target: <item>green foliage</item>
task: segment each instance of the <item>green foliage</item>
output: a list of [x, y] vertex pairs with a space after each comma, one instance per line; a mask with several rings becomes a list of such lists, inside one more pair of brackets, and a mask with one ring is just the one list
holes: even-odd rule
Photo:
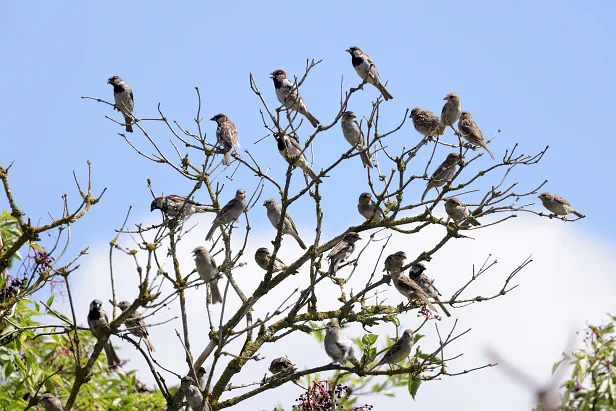
[[598, 410], [616, 410], [616, 369], [613, 365], [616, 360], [616, 316], [610, 316], [610, 322], [602, 326], [589, 326], [586, 331], [585, 342], [585, 348], [574, 351], [571, 363], [574, 367], [571, 374], [571, 378], [563, 384], [565, 389], [563, 410], [577, 410], [581, 411]]
[[[7, 316], [0, 324], [0, 407], [2, 411], [25, 410], [30, 398], [36, 393], [50, 392], [64, 403], [68, 397], [75, 378], [76, 353], [74, 353], [69, 339], [74, 337], [73, 331], [67, 334], [65, 328], [44, 325], [51, 324], [63, 326], [72, 322], [67, 318], [56, 313], [52, 315], [43, 305], [36, 301], [21, 299], [16, 303], [12, 316]], [[165, 403], [161, 392], [145, 393], [136, 392], [136, 381], [135, 371], [108, 373], [104, 355], [100, 355], [93, 369], [89, 382], [82, 386], [74, 410], [132, 410], [141, 411], [162, 409]], [[0, 216], [0, 234], [5, 244], [11, 244], [20, 233], [15, 227], [14, 219], [5, 211]], [[89, 330], [79, 330], [79, 339], [83, 348], [79, 355], [81, 366], [85, 364], [96, 342]], [[0, 289], [5, 288], [8, 270], [3, 273]], [[46, 302], [46, 306], [52, 306], [54, 299], [53, 294]], [[17, 253], [12, 259], [22, 259]], [[41, 319], [44, 323], [39, 322], [34, 319]], [[66, 323], [60, 318], [66, 318]]]

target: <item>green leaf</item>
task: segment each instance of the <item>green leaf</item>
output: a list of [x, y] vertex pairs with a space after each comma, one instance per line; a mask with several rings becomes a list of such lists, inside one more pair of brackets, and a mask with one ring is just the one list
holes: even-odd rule
[[374, 344], [377, 340], [379, 336], [374, 334], [366, 334], [362, 337], [362, 341], [364, 345], [370, 346]]
[[413, 344], [415, 344], [425, 336], [425, 335], [417, 333], [413, 335], [415, 336], [414, 337]]
[[8, 362], [4, 371], [4, 372], [5, 379], [9, 379], [8, 378], [14, 371], [14, 366], [12, 362]]
[[422, 381], [418, 379], [413, 379], [412, 375], [409, 375], [409, 377], [407, 385], [408, 390], [414, 401], [416, 396], [416, 395], [420, 385], [421, 385]]
[[53, 293], [47, 301], [46, 304], [48, 307], [52, 307], [51, 306], [54, 300], [55, 296]]

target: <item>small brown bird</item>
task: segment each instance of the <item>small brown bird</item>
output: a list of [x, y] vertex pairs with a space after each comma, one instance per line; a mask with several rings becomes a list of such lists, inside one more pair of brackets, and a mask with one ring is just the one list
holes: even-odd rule
[[357, 362], [355, 355], [353, 342], [347, 337], [341, 333], [339, 323], [332, 321], [327, 324], [326, 333], [324, 340], [324, 347], [327, 354], [336, 362], [344, 366], [348, 360], [356, 364]]
[[125, 121], [126, 132], [133, 132], [132, 121], [132, 113], [134, 109], [134, 98], [132, 89], [118, 76], [113, 76], [108, 79], [108, 84], [113, 86], [115, 105], [115, 109], [123, 113]]
[[[262, 248], [257, 249], [254, 257], [256, 262], [260, 268], [267, 271], [270, 265], [272, 256], [271, 252], [265, 247], [260, 247]], [[273, 265], [273, 273], [281, 271], [286, 269], [287, 267], [277, 256]]]
[[247, 205], [246, 194], [244, 189], [238, 189], [234, 198], [227, 203], [218, 213], [212, 224], [212, 226], [206, 236], [206, 241], [211, 240], [216, 229], [222, 225], [231, 223], [240, 217]]
[[[104, 338], [109, 328], [109, 323], [107, 314], [102, 308], [102, 301], [95, 299], [90, 303], [88, 315], [87, 319], [89, 327], [93, 335], [98, 339]], [[121, 361], [115, 350], [109, 338], [103, 347], [104, 349], [109, 369], [113, 369], [121, 364]]]
[[[149, 334], [147, 326], [145, 322], [141, 317], [141, 315], [135, 312], [132, 316], [127, 319], [124, 324], [128, 331], [132, 334], [144, 340], [145, 343], [149, 351], [154, 352], [155, 350], [149, 339]], [[123, 311], [129, 308], [132, 304], [128, 301], [125, 300], [118, 303], [118, 307]]]
[[393, 284], [397, 291], [406, 297], [411, 301], [418, 299], [422, 301], [431, 311], [436, 311], [435, 307], [431, 303], [427, 295], [417, 283], [404, 274], [403, 269], [404, 263], [407, 257], [403, 251], [399, 251], [390, 255], [386, 259], [384, 264], [385, 268], [383, 271], [387, 271], [392, 279]]
[[446, 212], [454, 221], [459, 222], [466, 220], [468, 220], [472, 225], [477, 226], [481, 225], [471, 214], [466, 204], [459, 199], [454, 197], [451, 197], [446, 200], [445, 204], [445, 208]]
[[223, 163], [225, 166], [229, 166], [231, 162], [231, 152], [234, 146], [239, 146], [239, 139], [237, 129], [234, 123], [226, 115], [221, 113], [214, 116], [209, 120], [218, 122], [217, 123], [216, 137], [223, 150], [224, 154]]
[[277, 143], [277, 147], [280, 154], [287, 162], [295, 167], [299, 167], [303, 172], [313, 180], [321, 183], [321, 181], [316, 174], [311, 168], [309, 163], [298, 142], [293, 138], [286, 135], [282, 136], [276, 133], [274, 137]]
[[289, 110], [296, 111], [303, 115], [308, 119], [312, 126], [316, 128], [320, 123], [308, 110], [295, 84], [288, 79], [285, 70], [276, 70], [270, 74], [273, 80], [277, 97], [280, 103], [284, 105]]
[[442, 126], [449, 126], [453, 127], [459, 119], [461, 115], [462, 109], [461, 102], [459, 96], [455, 93], [449, 93], [443, 98], [447, 102], [443, 105], [440, 121]]
[[542, 202], [544, 207], [554, 214], [561, 216], [565, 216], [571, 213], [575, 215], [580, 218], [584, 218], [586, 216], [576, 211], [575, 211], [568, 201], [558, 195], [547, 192], [543, 192], [538, 197]]
[[358, 47], [354, 46], [347, 49], [346, 52], [350, 53], [352, 57], [352, 63], [355, 70], [362, 80], [375, 86], [382, 94], [385, 100], [393, 99], [393, 96], [385, 89], [376, 66], [371, 58]]
[[343, 237], [332, 249], [326, 258], [331, 261], [328, 270], [328, 275], [335, 276], [341, 264], [347, 261], [354, 251], [356, 247], [355, 243], [362, 238], [357, 233], [353, 232], [348, 232]]
[[407, 257], [404, 251], [398, 251], [395, 253], [390, 255], [385, 259], [384, 263], [384, 267], [383, 271], [387, 271], [390, 275], [394, 273], [399, 273], [402, 269], [405, 261]]
[[434, 299], [446, 316], [450, 317], [451, 315], [444, 305], [440, 300], [441, 295], [434, 285], [434, 280], [429, 279], [425, 273], [426, 267], [421, 263], [417, 263], [410, 267], [409, 272], [409, 278], [419, 285], [428, 296]]
[[361, 215], [367, 220], [372, 219], [373, 222], [377, 223], [385, 218], [384, 212], [379, 206], [377, 209], [376, 203], [373, 201], [371, 193], [365, 192], [359, 196], [358, 205], [358, 210]]
[[359, 123], [355, 120], [356, 116], [352, 111], [347, 111], [342, 114], [341, 126], [343, 131], [343, 135], [346, 140], [350, 144], [360, 152], [360, 156], [364, 167], [372, 168], [373, 166], [368, 149]]
[[282, 375], [291, 374], [296, 371], [295, 365], [286, 357], [280, 357], [273, 360], [270, 365], [269, 370], [272, 374], [280, 374]]
[[223, 303], [223, 298], [218, 285], [219, 270], [214, 259], [204, 246], [198, 246], [193, 251], [194, 259], [197, 271], [201, 279], [207, 283], [210, 287], [212, 296], [212, 304]]
[[209, 211], [213, 211], [212, 207], [207, 206], [181, 196], [174, 194], [170, 194], [172, 195], [156, 197], [151, 203], [151, 212], [157, 209], [162, 211], [166, 217], [176, 218], [177, 217], [187, 217], [195, 213]]
[[[263, 205], [266, 209], [267, 216], [274, 228], [277, 228], [282, 216], [282, 205], [274, 199], [268, 199], [264, 201]], [[287, 234], [292, 236], [298, 243], [301, 248], [306, 251], [307, 247], [301, 238], [294, 222], [289, 213], [285, 209], [285, 215], [282, 227], [282, 234]]]
[[398, 363], [403, 360], [409, 356], [413, 345], [413, 330], [408, 329], [403, 332], [401, 337], [387, 350], [382, 358], [378, 364], [374, 368], [385, 364], [394, 364]]
[[460, 155], [457, 153], [450, 153], [444, 161], [433, 173], [429, 181], [426, 189], [421, 198], [422, 202], [430, 189], [440, 187], [445, 185], [451, 181], [457, 171], [457, 164], [460, 159]]
[[442, 125], [439, 117], [432, 112], [418, 107], [416, 107], [411, 111], [410, 118], [412, 119], [414, 127], [420, 134], [426, 137], [431, 136], [438, 136], [443, 135], [446, 127]]
[[495, 158], [488, 146], [486, 141], [480, 129], [472, 118], [471, 113], [462, 110], [458, 125], [459, 131], [463, 138], [467, 141], [474, 146], [479, 146], [485, 149], [494, 161]]

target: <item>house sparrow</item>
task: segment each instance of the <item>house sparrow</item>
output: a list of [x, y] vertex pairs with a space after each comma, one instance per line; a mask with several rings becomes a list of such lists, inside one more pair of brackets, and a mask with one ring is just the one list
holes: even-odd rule
[[[263, 204], [266, 208], [267, 216], [274, 228], [277, 228], [281, 218], [282, 206], [274, 199], [267, 199]], [[282, 228], [282, 235], [287, 234], [292, 236], [298, 243], [301, 248], [305, 250], [307, 247], [300, 237], [294, 222], [288, 212], [285, 212], [284, 222]]]
[[394, 273], [399, 273], [402, 269], [404, 265], [404, 261], [405, 261], [407, 257], [404, 251], [399, 251], [390, 255], [385, 259], [384, 264], [384, 271], [388, 272], [390, 275]]
[[452, 128], [459, 119], [461, 115], [462, 109], [461, 102], [459, 96], [455, 93], [448, 93], [444, 98], [444, 100], [447, 100], [442, 109], [440, 122], [443, 127], [451, 126]]
[[[149, 340], [149, 333], [145, 322], [138, 313], [134, 313], [130, 318], [126, 320], [124, 324], [129, 332], [134, 335], [144, 340], [147, 347], [149, 351], [154, 352], [155, 350], [153, 346]], [[118, 307], [123, 311], [129, 308], [132, 304], [128, 301], [125, 300], [118, 303]]]
[[422, 202], [430, 189], [443, 186], [451, 181], [457, 171], [457, 164], [460, 158], [460, 155], [456, 153], [450, 153], [444, 161], [433, 173], [421, 198]]
[[207, 234], [205, 240], [207, 241], [211, 240], [215, 230], [223, 224], [227, 224], [232, 222], [239, 218], [244, 211], [247, 205], [245, 189], [238, 189], [234, 198], [227, 203], [218, 213], [212, 224], [211, 228]]
[[543, 192], [538, 197], [542, 202], [544, 207], [554, 214], [561, 216], [565, 216], [571, 213], [575, 215], [580, 218], [584, 218], [586, 216], [578, 212], [573, 209], [568, 201], [557, 195], [547, 192]]
[[280, 103], [284, 105], [289, 110], [297, 111], [308, 119], [312, 126], [316, 128], [320, 123], [308, 110], [295, 84], [288, 79], [285, 70], [276, 70], [270, 74], [273, 80], [276, 92], [276, 95]]
[[229, 166], [231, 162], [231, 152], [234, 146], [239, 146], [239, 141], [237, 129], [235, 125], [226, 115], [221, 113], [214, 116], [209, 120], [218, 122], [217, 123], [216, 137], [223, 150], [224, 154], [223, 163], [225, 166]]
[[269, 370], [272, 374], [283, 374], [281, 375], [291, 374], [296, 371], [295, 365], [286, 357], [280, 357], [273, 360], [270, 365]]
[[347, 232], [344, 236], [333, 248], [328, 255], [327, 258], [330, 262], [328, 271], [328, 275], [335, 276], [338, 270], [339, 266], [347, 260], [355, 250], [355, 242], [362, 239], [356, 232]]
[[204, 388], [205, 388], [207, 381], [205, 377], [206, 377], [207, 373], [204, 367], [200, 367], [196, 372], [197, 378], [199, 383], [199, 387]]
[[432, 112], [418, 107], [416, 107], [411, 111], [410, 118], [412, 119], [414, 127], [420, 134], [426, 137], [431, 136], [439, 136], [445, 133], [445, 125], [442, 125], [439, 117]]
[[[262, 248], [257, 249], [255, 253], [255, 260], [259, 267], [267, 271], [269, 268], [272, 256], [272, 255], [268, 249], [264, 247], [260, 247]], [[286, 269], [287, 267], [277, 256], [276, 258], [273, 267], [272, 273], [278, 272]]]
[[484, 137], [479, 127], [477, 126], [470, 113], [466, 111], [462, 111], [460, 116], [458, 125], [459, 131], [463, 138], [467, 141], [474, 146], [479, 146], [485, 149], [493, 160], [495, 160], [494, 156], [490, 150]]
[[425, 273], [426, 267], [421, 263], [417, 263], [410, 267], [409, 272], [409, 278], [419, 285], [426, 294], [435, 300], [442, 310], [447, 317], [451, 316], [449, 312], [441, 302], [439, 297], [442, 295], [440, 293], [433, 284], [434, 280], [430, 280]]
[[38, 403], [42, 405], [45, 411], [64, 411], [64, 407], [60, 401], [50, 393], [43, 393], [38, 399]]
[[336, 362], [342, 365], [345, 365], [347, 361], [357, 362], [354, 351], [353, 342], [340, 332], [340, 326], [334, 322], [328, 322], [326, 330], [326, 334], [324, 340], [324, 345], [326, 353]]
[[308, 161], [304, 153], [302, 153], [302, 149], [296, 140], [285, 135], [281, 136], [277, 134], [274, 134], [274, 138], [276, 139], [278, 151], [286, 161], [296, 167], [298, 167], [313, 180], [322, 183], [315, 172], [311, 169]]
[[359, 196], [358, 205], [358, 210], [361, 215], [367, 220], [372, 219], [373, 222], [377, 223], [385, 218], [384, 211], [380, 207], [376, 208], [376, 203], [372, 200], [372, 196], [369, 192], [364, 192]]
[[344, 137], [347, 141], [351, 145], [360, 152], [360, 156], [364, 167], [372, 168], [373, 165], [370, 159], [370, 154], [366, 145], [364, 137], [359, 123], [355, 120], [356, 116], [352, 111], [345, 111], [342, 115], [341, 125]]
[[205, 406], [203, 407], [204, 400], [203, 396], [199, 390], [195, 385], [195, 381], [191, 376], [186, 376], [181, 379], [180, 387], [185, 397], [188, 404], [193, 411], [201, 411], [199, 410], [211, 411], [211, 406], [205, 400]]
[[[102, 308], [102, 301], [95, 299], [90, 304], [88, 316], [87, 318], [89, 327], [93, 335], [98, 339], [105, 337], [105, 330], [108, 326], [109, 321], [106, 313]], [[119, 365], [121, 361], [113, 347], [109, 339], [104, 346], [104, 350], [106, 355], [108, 367], [113, 368]]]
[[362, 79], [364, 81], [375, 86], [382, 94], [385, 100], [393, 99], [393, 96], [385, 89], [376, 66], [370, 57], [358, 47], [354, 46], [347, 49], [346, 52], [350, 53], [352, 57], [352, 63], [355, 70]]
[[122, 112], [125, 122], [126, 131], [132, 133], [133, 129], [131, 124], [132, 114], [134, 107], [134, 98], [132, 90], [119, 76], [114, 76], [108, 79], [108, 84], [112, 84], [113, 88], [115, 104], [115, 109]]
[[212, 300], [212, 304], [222, 303], [223, 299], [218, 286], [218, 279], [219, 271], [215, 261], [205, 247], [199, 246], [193, 250], [194, 259], [197, 271], [201, 279], [207, 283], [211, 287]]
[[406, 259], [406, 255], [403, 251], [399, 251], [388, 256], [384, 263], [385, 267], [383, 271], [387, 271], [392, 279], [393, 284], [397, 291], [412, 301], [412, 300], [419, 299], [432, 310], [437, 311], [431, 303], [428, 297], [421, 287], [407, 276], [403, 274], [403, 267]]
[[162, 211], [167, 217], [171, 217], [173, 218], [181, 216], [188, 216], [194, 213], [208, 211], [213, 211], [212, 208], [201, 204], [194, 201], [178, 195], [172, 194], [172, 195], [156, 197], [151, 203], [151, 212], [157, 209]]
[[445, 208], [446, 212], [454, 221], [458, 222], [468, 220], [472, 225], [477, 226], [481, 225], [471, 214], [466, 204], [464, 204], [459, 198], [451, 197], [446, 200], [445, 204]]
[[421, 287], [402, 272], [398, 271], [393, 271], [390, 273], [394, 286], [398, 292], [409, 299], [409, 301], [419, 300], [428, 307], [432, 311], [436, 312], [436, 309], [430, 301], [428, 297]]
[[401, 337], [387, 350], [382, 358], [379, 362], [374, 368], [375, 368], [384, 364], [394, 364], [398, 363], [403, 360], [409, 356], [413, 345], [413, 330], [408, 329], [403, 332]]

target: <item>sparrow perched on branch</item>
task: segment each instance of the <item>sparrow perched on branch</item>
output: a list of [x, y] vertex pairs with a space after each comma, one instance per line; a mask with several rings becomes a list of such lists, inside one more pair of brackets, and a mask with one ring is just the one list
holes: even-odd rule
[[289, 110], [297, 111], [308, 119], [312, 126], [316, 128], [320, 123], [308, 110], [301, 96], [300, 95], [296, 85], [288, 79], [285, 70], [276, 70], [270, 74], [273, 80], [277, 97], [280, 103], [284, 105]]
[[[149, 334], [146, 323], [141, 317], [141, 315], [135, 312], [132, 316], [127, 319], [124, 324], [129, 332], [134, 335], [144, 340], [145, 343], [149, 351], [154, 352], [155, 350], [149, 339]], [[132, 304], [128, 301], [125, 300], [118, 303], [118, 307], [123, 311], [129, 308]]]
[[298, 167], [313, 180], [322, 183], [315, 172], [311, 169], [308, 161], [304, 153], [302, 153], [302, 149], [296, 140], [285, 135], [281, 136], [275, 132], [274, 137], [276, 139], [278, 150], [282, 157], [288, 162], [294, 166]]
[[356, 232], [348, 232], [343, 237], [332, 249], [326, 258], [330, 261], [328, 272], [328, 275], [335, 276], [341, 264], [347, 261], [354, 251], [356, 247], [355, 242], [362, 239]]
[[372, 196], [369, 192], [365, 192], [360, 194], [358, 202], [358, 210], [361, 215], [367, 220], [372, 219], [373, 222], [377, 223], [385, 218], [384, 212], [381, 208], [376, 206], [376, 203], [372, 200]]
[[207, 374], [205, 369], [204, 367], [200, 367], [196, 372], [198, 383], [199, 381], [199, 385], [201, 388], [205, 388], [207, 382], [206, 378], [205, 378]]
[[386, 257], [384, 264], [384, 271], [388, 272], [390, 275], [392, 274], [401, 272], [404, 265], [404, 261], [405, 261], [407, 257], [404, 251], [397, 251], [397, 252]]
[[191, 376], [186, 376], [181, 379], [180, 387], [185, 397], [188, 404], [193, 411], [201, 411], [199, 410], [211, 411], [211, 407], [205, 399], [205, 406], [203, 409], [204, 398], [200, 391], [195, 385], [195, 381]]
[[273, 360], [270, 365], [269, 370], [272, 374], [280, 374], [282, 375], [291, 374], [296, 371], [295, 365], [286, 357], [280, 357]]
[[557, 215], [561, 216], [565, 216], [571, 213], [575, 215], [580, 218], [584, 218], [584, 215], [574, 210], [568, 201], [558, 195], [547, 192], [539, 194], [538, 198], [541, 199], [543, 206], [551, 212]]
[[[268, 249], [264, 247], [260, 247], [262, 248], [257, 249], [255, 253], [255, 260], [259, 267], [267, 271], [269, 268], [271, 261], [272, 255]], [[277, 256], [276, 258], [273, 267], [272, 273], [278, 272], [286, 269], [287, 267]]]
[[454, 221], [459, 222], [464, 220], [468, 220], [472, 225], [477, 226], [481, 225], [471, 214], [466, 204], [459, 199], [454, 197], [451, 197], [446, 200], [445, 204], [445, 208], [446, 212]]
[[227, 203], [218, 213], [212, 224], [211, 228], [207, 234], [205, 240], [207, 241], [211, 240], [214, 233], [217, 228], [224, 224], [228, 224], [238, 219], [245, 209], [247, 205], [245, 189], [238, 189], [234, 198]]
[[432, 112], [418, 107], [416, 107], [411, 111], [410, 118], [412, 119], [414, 127], [420, 134], [426, 137], [431, 136], [439, 136], [444, 134], [445, 129], [445, 125], [442, 125], [439, 117]]
[[216, 137], [218, 142], [222, 148], [224, 153], [223, 163], [225, 166], [229, 166], [231, 162], [231, 152], [234, 146], [239, 146], [239, 139], [237, 129], [234, 123], [226, 115], [221, 113], [214, 116], [209, 120], [218, 122], [217, 123]]
[[132, 113], [134, 109], [134, 98], [132, 90], [119, 76], [114, 76], [108, 79], [108, 84], [112, 84], [113, 88], [115, 104], [115, 109], [123, 113], [125, 121], [126, 132], [133, 132], [133, 128], [131, 124], [132, 120]]
[[474, 146], [479, 146], [485, 149], [494, 161], [495, 158], [488, 146], [486, 141], [480, 129], [472, 118], [470, 112], [462, 111], [460, 117], [458, 125], [459, 131], [463, 138], [467, 141]]
[[408, 329], [403, 332], [401, 337], [386, 351], [384, 355], [379, 362], [373, 369], [384, 364], [394, 364], [398, 363], [403, 360], [409, 356], [413, 345], [413, 330]]
[[372, 168], [373, 166], [368, 149], [359, 123], [355, 120], [356, 116], [352, 111], [345, 111], [342, 115], [341, 125], [344, 137], [347, 141], [351, 145], [360, 152], [360, 156], [364, 167]]
[[324, 345], [326, 353], [336, 362], [342, 365], [345, 365], [347, 361], [357, 362], [354, 351], [353, 342], [340, 332], [340, 326], [335, 322], [328, 322], [326, 330], [326, 334], [324, 340]]
[[435, 300], [442, 310], [447, 317], [451, 316], [449, 312], [441, 302], [439, 298], [441, 295], [434, 285], [434, 280], [430, 280], [425, 273], [426, 267], [421, 263], [417, 263], [410, 267], [409, 272], [409, 278], [419, 285], [426, 294]]
[[460, 159], [460, 155], [457, 153], [450, 153], [444, 161], [433, 173], [421, 198], [422, 202], [430, 189], [440, 187], [445, 185], [451, 181], [457, 171], [457, 164]]
[[456, 93], [448, 93], [444, 98], [447, 102], [443, 105], [440, 121], [441, 125], [445, 127], [449, 126], [453, 127], [459, 119], [461, 115], [462, 109], [460, 98]]
[[45, 411], [64, 411], [64, 407], [60, 401], [50, 393], [43, 393], [38, 399], [38, 403], [42, 405]]
[[212, 304], [222, 303], [223, 299], [218, 286], [218, 279], [219, 271], [215, 261], [206, 248], [202, 246], [198, 246], [193, 251], [194, 259], [199, 277], [210, 286], [212, 297]]
[[178, 195], [172, 194], [172, 195], [156, 197], [151, 203], [151, 211], [160, 210], [168, 217], [190, 216], [191, 214], [199, 212], [212, 211], [212, 208], [201, 204], [194, 201]]
[[[89, 327], [93, 335], [98, 339], [104, 338], [105, 337], [109, 322], [106, 312], [102, 308], [102, 301], [95, 299], [90, 303], [88, 316], [87, 318]], [[110, 340], [108, 339], [104, 346], [108, 367], [113, 368], [119, 365], [121, 361], [112, 345]]]
[[[263, 204], [266, 208], [267, 216], [274, 228], [277, 228], [282, 215], [282, 205], [274, 199], [266, 199]], [[287, 234], [292, 236], [298, 243], [301, 248], [305, 250], [307, 247], [299, 235], [294, 222], [289, 213], [285, 211], [285, 215], [282, 228], [282, 235]]]
[[385, 89], [376, 66], [371, 58], [358, 47], [354, 46], [347, 49], [346, 52], [350, 53], [352, 57], [352, 63], [355, 70], [362, 80], [375, 86], [382, 94], [385, 100], [393, 99], [393, 96]]
[[385, 267], [383, 271], [387, 271], [392, 279], [393, 284], [397, 291], [412, 301], [417, 299], [422, 301], [427, 307], [433, 311], [437, 311], [431, 303], [427, 295], [420, 286], [403, 273], [403, 267], [406, 259], [406, 255], [403, 251], [399, 251], [388, 256], [384, 263]]

